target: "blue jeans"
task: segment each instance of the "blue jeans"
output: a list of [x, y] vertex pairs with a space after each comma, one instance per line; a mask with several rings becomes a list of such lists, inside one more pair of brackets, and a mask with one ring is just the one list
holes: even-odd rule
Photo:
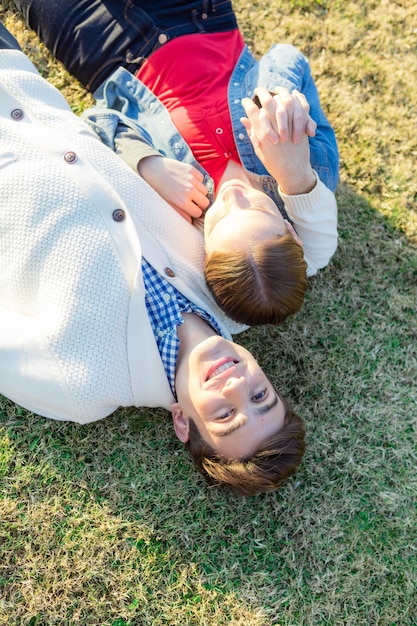
[[61, 61], [69, 72], [74, 76], [88, 89], [93, 92], [120, 66], [133, 73], [138, 69], [143, 60], [164, 43], [180, 35], [196, 33], [228, 31], [238, 27], [230, 0], [15, 0], [15, 4], [22, 12], [29, 26], [35, 31], [54, 57]]

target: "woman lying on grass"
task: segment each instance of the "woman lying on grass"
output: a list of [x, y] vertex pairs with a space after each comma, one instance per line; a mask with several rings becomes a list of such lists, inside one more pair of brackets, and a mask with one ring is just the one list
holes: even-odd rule
[[302, 307], [308, 277], [327, 264], [337, 247], [337, 209], [334, 193], [338, 180], [338, 152], [334, 133], [321, 108], [318, 93], [306, 58], [292, 45], [276, 45], [257, 62], [244, 43], [230, 2], [196, 2], [136, 2], [63, 0], [52, 5], [46, 0], [15, 0], [44, 43], [79, 81], [94, 93], [98, 105], [85, 115], [103, 140], [126, 160], [162, 197], [189, 220], [205, 215], [206, 280], [217, 302], [230, 317], [240, 323], [252, 325], [281, 322]]

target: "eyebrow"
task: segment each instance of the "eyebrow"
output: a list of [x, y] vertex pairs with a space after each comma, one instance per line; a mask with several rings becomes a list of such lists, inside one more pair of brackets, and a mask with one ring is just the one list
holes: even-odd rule
[[[242, 416], [240, 419], [222, 432], [220, 433], [216, 433], [218, 437], [223, 437], [228, 435], [243, 426], [247, 421], [247, 416]], [[271, 402], [260, 407], [254, 411], [259, 415], [264, 415], [267, 413], [278, 404], [278, 397], [276, 394]]]
[[275, 393], [275, 395], [271, 403], [262, 406], [255, 410], [256, 413], [260, 415], [264, 415], [267, 413], [278, 404], [278, 397]]
[[212, 221], [210, 225], [210, 229], [208, 233], [209, 234], [210, 234], [216, 225], [227, 215], [229, 211], [224, 207], [222, 207], [218, 212], [212, 219]]

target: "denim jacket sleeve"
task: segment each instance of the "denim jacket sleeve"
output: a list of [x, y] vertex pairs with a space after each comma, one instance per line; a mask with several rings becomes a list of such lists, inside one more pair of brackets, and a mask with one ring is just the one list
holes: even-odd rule
[[121, 114], [116, 111], [107, 109], [102, 109], [94, 107], [85, 111], [82, 117], [103, 143], [116, 153], [136, 172], [138, 172], [138, 165], [141, 160], [149, 156], [163, 156], [157, 149], [153, 147], [151, 137], [144, 131], [138, 127], [134, 126]]
[[159, 151], [154, 148], [138, 135], [136, 131], [122, 124], [119, 124], [119, 130], [115, 139], [115, 153], [119, 156], [138, 174], [140, 162], [145, 158], [151, 156], [163, 156]]
[[127, 138], [126, 128], [130, 129], [137, 139], [148, 146], [137, 147], [139, 160], [145, 156], [157, 154], [190, 164], [203, 173], [205, 184], [209, 191], [209, 198], [213, 199], [214, 183], [208, 174], [195, 158], [189, 146], [178, 131], [173, 123], [168, 111], [162, 103], [143, 83], [121, 66], [112, 75], [95, 93], [96, 105], [83, 114], [84, 119], [95, 126], [94, 130], [107, 145], [114, 151], [121, 150], [120, 154], [123, 159], [121, 139], [123, 132]]

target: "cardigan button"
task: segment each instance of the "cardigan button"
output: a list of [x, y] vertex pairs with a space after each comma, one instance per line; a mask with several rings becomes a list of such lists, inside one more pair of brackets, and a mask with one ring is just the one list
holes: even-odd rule
[[16, 121], [20, 121], [24, 116], [24, 112], [20, 109], [16, 108], [11, 111], [11, 118]]
[[76, 153], [72, 151], [68, 151], [64, 156], [64, 160], [69, 164], [72, 164], [76, 162], [78, 157], [77, 157]]
[[171, 268], [167, 267], [166, 266], [165, 270], [164, 270], [166, 275], [170, 278], [174, 278], [176, 276], [174, 271]]
[[168, 38], [168, 37], [165, 33], [161, 33], [160, 35], [159, 33], [158, 40], [159, 44], [161, 44], [161, 45], [167, 42]]
[[119, 222], [123, 221], [125, 218], [125, 211], [121, 209], [115, 209], [112, 214], [114, 221]]

